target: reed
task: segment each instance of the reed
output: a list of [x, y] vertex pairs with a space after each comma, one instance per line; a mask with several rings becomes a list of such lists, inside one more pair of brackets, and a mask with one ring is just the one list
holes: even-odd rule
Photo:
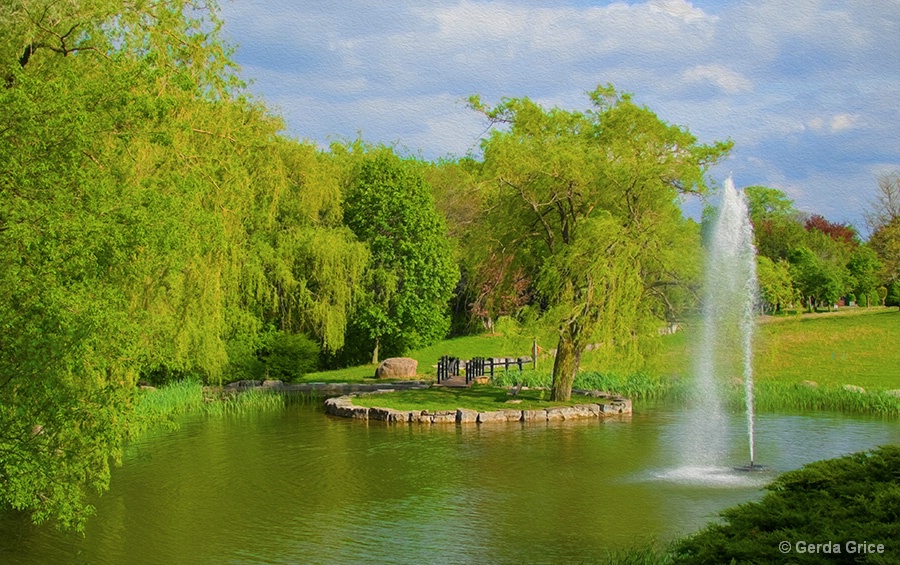
[[811, 411], [823, 410], [895, 418], [900, 416], [900, 400], [895, 391], [879, 390], [872, 390], [861, 392], [846, 389], [841, 386], [827, 385], [814, 387], [801, 384], [776, 381], [765, 381], [756, 383], [756, 404], [759, 409], [767, 411], [794, 410]]
[[216, 417], [257, 413], [284, 409], [286, 405], [295, 403], [318, 402], [321, 398], [316, 394], [304, 395], [286, 395], [280, 392], [256, 389], [240, 392], [215, 392], [205, 391], [201, 383], [196, 380], [188, 379], [172, 383], [155, 390], [141, 390], [137, 392], [133, 411], [128, 424], [128, 437], [133, 440], [145, 435], [152, 430], [161, 429], [177, 429], [179, 417], [190, 413]]

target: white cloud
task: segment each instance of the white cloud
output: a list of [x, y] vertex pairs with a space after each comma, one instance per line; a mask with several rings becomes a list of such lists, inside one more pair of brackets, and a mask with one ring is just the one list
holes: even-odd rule
[[689, 128], [704, 142], [732, 138], [736, 149], [724, 166], [734, 167], [736, 179], [784, 188], [815, 211], [839, 220], [857, 200], [839, 197], [867, 182], [861, 168], [873, 162], [900, 169], [900, 42], [900, 2], [800, 0], [789, 4], [778, 0], [735, 0], [722, 6], [707, 2], [697, 6], [683, 0], [600, 0], [556, 5], [536, 0], [465, 0], [376, 3], [366, 0], [347, 0], [341, 3], [299, 3], [292, 0], [235, 0], [222, 5], [227, 30], [243, 47], [237, 57], [256, 84], [251, 88], [282, 110], [292, 133], [322, 143], [335, 136], [352, 139], [359, 131], [369, 142], [397, 142], [430, 158], [452, 153], [463, 154], [475, 147], [485, 124], [459, 101], [477, 92], [490, 104], [503, 96], [528, 96], [544, 104], [583, 109], [588, 105], [584, 92], [609, 81], [666, 120]]
[[713, 84], [726, 93], [733, 94], [752, 91], [754, 86], [751, 81], [740, 74], [720, 64], [712, 64], [710, 65], [697, 65], [686, 70], [682, 74], [683, 79], [690, 82], [708, 82]]
[[832, 116], [830, 123], [830, 128], [832, 132], [840, 132], [852, 128], [856, 121], [855, 117], [849, 114], [842, 113]]

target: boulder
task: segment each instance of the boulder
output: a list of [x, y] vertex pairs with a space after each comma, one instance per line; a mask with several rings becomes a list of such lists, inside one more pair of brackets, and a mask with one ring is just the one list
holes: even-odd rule
[[854, 385], [847, 384], [842, 388], [845, 390], [851, 392], [861, 393], [865, 393], [865, 389], [862, 387]]
[[529, 422], [540, 421], [544, 422], [548, 420], [546, 410], [542, 409], [537, 409], [535, 410], [526, 410], [522, 411], [522, 417], [523, 421]]
[[809, 380], [803, 380], [801, 384], [804, 386], [811, 388], [816, 388], [820, 385], [815, 381]]
[[886, 395], [894, 397], [900, 397], [900, 389], [890, 389], [892, 390], [888, 390], [884, 391]]
[[457, 409], [456, 414], [456, 423], [477, 423], [478, 413], [476, 410], [461, 409]]
[[486, 412], [479, 412], [477, 418], [478, 423], [499, 422], [506, 422], [506, 415], [499, 411], [488, 411]]
[[433, 414], [431, 419], [432, 423], [437, 424], [447, 424], [456, 423], [457, 411], [438, 411]]
[[415, 359], [398, 357], [385, 359], [378, 367], [375, 372], [375, 378], [382, 379], [416, 379], [417, 363]]

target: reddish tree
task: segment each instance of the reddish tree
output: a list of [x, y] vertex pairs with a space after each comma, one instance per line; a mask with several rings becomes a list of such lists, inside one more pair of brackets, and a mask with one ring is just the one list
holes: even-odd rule
[[812, 215], [807, 220], [804, 227], [808, 231], [815, 229], [827, 235], [834, 241], [850, 244], [854, 246], [858, 245], [858, 240], [856, 232], [853, 227], [848, 224], [842, 224], [829, 221], [821, 215]]

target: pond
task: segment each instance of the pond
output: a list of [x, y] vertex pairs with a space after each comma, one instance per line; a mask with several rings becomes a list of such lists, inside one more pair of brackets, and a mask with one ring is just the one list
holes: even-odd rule
[[[111, 490], [96, 500], [97, 512], [88, 522], [84, 536], [61, 533], [50, 528], [0, 522], [0, 563], [47, 563], [340, 563], [359, 562], [546, 563], [602, 561], [609, 551], [656, 539], [665, 541], [698, 529], [726, 507], [763, 496], [760, 487], [777, 473], [805, 463], [900, 441], [900, 427], [894, 422], [819, 414], [758, 416], [756, 460], [772, 467], [772, 473], [743, 473], [692, 466], [685, 456], [686, 415], [675, 405], [637, 405], [633, 416], [603, 421], [556, 422], [534, 426], [424, 427], [340, 419], [324, 415], [318, 406], [295, 405], [276, 413], [187, 421], [179, 431], [150, 438], [129, 446], [123, 466], [113, 470]], [[738, 466], [746, 463], [743, 414], [734, 414], [732, 424], [734, 452], [724, 457]]]

